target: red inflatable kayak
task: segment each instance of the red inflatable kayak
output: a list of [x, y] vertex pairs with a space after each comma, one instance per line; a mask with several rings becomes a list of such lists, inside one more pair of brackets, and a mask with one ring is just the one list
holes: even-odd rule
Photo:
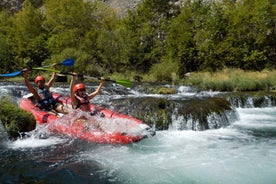
[[[36, 107], [32, 95], [26, 95], [19, 100], [19, 106], [23, 109], [28, 111], [32, 113], [36, 119], [38, 124], [47, 124], [48, 129], [53, 132], [73, 137], [82, 139], [88, 141], [97, 143], [120, 144], [127, 144], [141, 140], [141, 139], [155, 135], [155, 131], [151, 129], [148, 125], [142, 123], [142, 121], [127, 115], [122, 114], [91, 104], [91, 113], [84, 112], [77, 110], [73, 110], [68, 114], [64, 115], [60, 117], [49, 112], [43, 111]], [[53, 96], [60, 101], [69, 108], [71, 108], [71, 99], [67, 96], [60, 95], [55, 93]]]

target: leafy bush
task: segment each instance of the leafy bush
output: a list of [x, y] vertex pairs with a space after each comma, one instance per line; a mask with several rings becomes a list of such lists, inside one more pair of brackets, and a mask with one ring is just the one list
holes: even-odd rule
[[166, 81], [172, 81], [177, 80], [177, 78], [175, 72], [177, 71], [178, 67], [177, 63], [175, 62], [162, 62], [157, 64], [156, 64], [152, 66], [149, 73], [154, 78], [159, 82]]
[[10, 137], [10, 138], [14, 138], [18, 137], [20, 132], [27, 132], [35, 129], [36, 125], [36, 121], [33, 115], [30, 113], [21, 109], [17, 106], [11, 103], [11, 102], [8, 98], [4, 98], [0, 100], [1, 105], [0, 108], [0, 118]]

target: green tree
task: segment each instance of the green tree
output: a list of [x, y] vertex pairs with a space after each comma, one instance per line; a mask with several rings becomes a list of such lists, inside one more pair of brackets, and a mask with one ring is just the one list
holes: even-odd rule
[[31, 66], [40, 65], [42, 61], [49, 57], [48, 51], [45, 47], [46, 37], [46, 33], [42, 26], [43, 18], [44, 18], [40, 10], [34, 7], [29, 0], [25, 0], [22, 6], [22, 11], [15, 14], [13, 22], [13, 29], [11, 34], [13, 35], [13, 48], [16, 55], [16, 62], [20, 63], [23, 66]]
[[25, 0], [20, 11], [14, 14], [0, 6], [0, 50], [1, 72], [8, 72], [21, 67], [38, 65], [61, 61], [66, 58], [73, 57], [76, 61], [74, 71], [100, 75], [117, 72], [144, 74], [151, 73], [161, 80], [169, 80], [177, 74], [181, 77], [188, 72], [202, 70], [216, 71], [224, 67], [232, 67], [250, 70], [261, 70], [267, 67], [276, 67], [275, 60], [276, 56], [275, 5], [274, 0], [229, 0], [215, 1], [187, 0], [180, 9], [169, 0], [144, 0], [135, 10], [131, 11], [123, 18], [116, 16], [116, 11], [100, 1], [64, 0], [47, 0], [43, 1]]
[[198, 0], [194, 1], [186, 1], [181, 11], [180, 15], [173, 20], [169, 30], [169, 34], [166, 47], [167, 57], [165, 57], [167, 60], [179, 63], [179, 73], [181, 77], [185, 72], [201, 70], [209, 70], [214, 71], [225, 67], [233, 67], [251, 70], [263, 70], [267, 65], [273, 66], [275, 53], [275, 14], [273, 7], [272, 1], [268, 0], [262, 1], [261, 0], [227, 1], [220, 2], [214, 1], [205, 1]]
[[201, 2], [197, 1], [198, 4], [196, 4], [191, 1], [186, 1], [184, 5], [181, 10], [180, 14], [174, 19], [169, 27], [168, 37], [166, 47], [166, 55], [165, 59], [174, 63], [178, 63], [179, 68], [175, 70], [181, 77], [187, 72], [195, 71], [200, 69], [201, 63], [199, 56], [199, 52], [197, 48], [197, 43], [195, 39], [194, 39], [197, 33], [197, 31], [201, 25], [200, 20], [197, 19], [202, 15], [197, 13]]
[[122, 57], [127, 60], [128, 69], [139, 72], [148, 72], [152, 65], [159, 62], [164, 52], [164, 45], [167, 35], [167, 28], [173, 16], [178, 13], [177, 9], [171, 4], [169, 0], [146, 0], [141, 3], [136, 10], [132, 12], [130, 11], [127, 17], [125, 17], [122, 24], [121, 33], [122, 37], [124, 37]]
[[11, 72], [13, 68], [10, 66], [14, 66], [12, 65], [11, 65], [13, 57], [11, 50], [11, 47], [6, 38], [1, 33], [0, 36], [0, 61], [1, 65], [0, 72], [2, 73], [6, 73]]
[[251, 70], [262, 70], [268, 65], [275, 62], [275, 41], [275, 9], [273, 13], [273, 1], [267, 0], [245, 0], [241, 1], [238, 1], [230, 7], [227, 7], [226, 11], [229, 21], [227, 37], [223, 44], [225, 47], [224, 53], [227, 66], [232, 66], [244, 69]]
[[14, 54], [12, 48], [12, 46], [10, 42], [12, 37], [10, 34], [10, 33], [12, 30], [12, 15], [9, 11], [5, 10], [2, 10], [0, 13], [0, 59], [1, 67], [0, 69], [1, 73], [6, 73], [11, 72], [14, 68], [15, 62], [13, 62], [13, 58]]
[[90, 56], [90, 60], [92, 65], [91, 68], [93, 68], [95, 73], [97, 71], [102, 74], [107, 73], [111, 73], [115, 71], [120, 71], [120, 64], [121, 60], [120, 55], [121, 45], [119, 41], [120, 38], [116, 31], [118, 24], [119, 19], [116, 15], [114, 10], [103, 3], [96, 3], [90, 4], [91, 12], [93, 12], [93, 17], [98, 17], [94, 21], [95, 23], [93, 27], [88, 31], [85, 37], [85, 41], [83, 45], [84, 49], [86, 49]]
[[58, 1], [52, 0], [48, 0], [45, 2], [46, 12], [46, 21], [43, 23], [49, 32], [48, 47], [53, 57], [71, 57], [76, 58], [76, 62], [75, 67], [78, 71], [87, 72], [103, 71], [103, 68], [108, 66], [110, 56], [107, 56], [108, 52], [104, 47], [111, 48], [104, 38], [112, 38], [108, 35], [112, 33], [114, 21], [111, 10], [106, 4], [99, 2], [84, 2], [81, 0], [62, 0]]

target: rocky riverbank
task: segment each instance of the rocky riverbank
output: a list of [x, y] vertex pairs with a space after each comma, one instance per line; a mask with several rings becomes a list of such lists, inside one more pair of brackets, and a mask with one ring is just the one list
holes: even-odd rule
[[[126, 14], [128, 10], [132, 10], [136, 9], [139, 4], [143, 2], [143, 0], [101, 0], [111, 6], [119, 15], [124, 15]], [[25, 0], [3, 0], [1, 1], [0, 2], [0, 9], [3, 7], [10, 9], [13, 12], [20, 10], [24, 1]], [[180, 5], [185, 0], [171, 0], [171, 4], [172, 3]], [[43, 2], [42, 0], [38, 0], [34, 2], [37, 5], [42, 4]], [[90, 1], [92, 2], [96, 0], [83, 0], [86, 1]]]

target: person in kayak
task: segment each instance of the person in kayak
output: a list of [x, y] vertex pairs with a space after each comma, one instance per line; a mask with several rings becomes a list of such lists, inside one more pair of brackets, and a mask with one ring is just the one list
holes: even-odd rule
[[60, 102], [54, 98], [53, 98], [52, 94], [49, 89], [51, 88], [53, 84], [56, 77], [56, 73], [54, 71], [50, 79], [46, 85], [44, 76], [38, 76], [35, 78], [35, 82], [37, 86], [37, 89], [36, 89], [29, 83], [27, 72], [28, 74], [28, 69], [24, 69], [23, 71], [23, 75], [25, 84], [30, 92], [32, 93], [37, 103], [36, 106], [37, 106], [41, 109], [47, 111], [52, 112], [55, 114], [59, 113], [68, 114], [69, 112], [69, 110]]
[[95, 91], [89, 94], [86, 93], [86, 88], [84, 84], [82, 83], [75, 84], [76, 82], [76, 77], [78, 76], [75, 72], [72, 76], [72, 78], [70, 84], [70, 95], [72, 103], [72, 108], [75, 109], [80, 109], [83, 111], [87, 112], [91, 112], [91, 116], [92, 115], [95, 113], [91, 111], [90, 106], [90, 100], [100, 93], [101, 90], [104, 84], [104, 78], [101, 78], [101, 81], [99, 85]]

